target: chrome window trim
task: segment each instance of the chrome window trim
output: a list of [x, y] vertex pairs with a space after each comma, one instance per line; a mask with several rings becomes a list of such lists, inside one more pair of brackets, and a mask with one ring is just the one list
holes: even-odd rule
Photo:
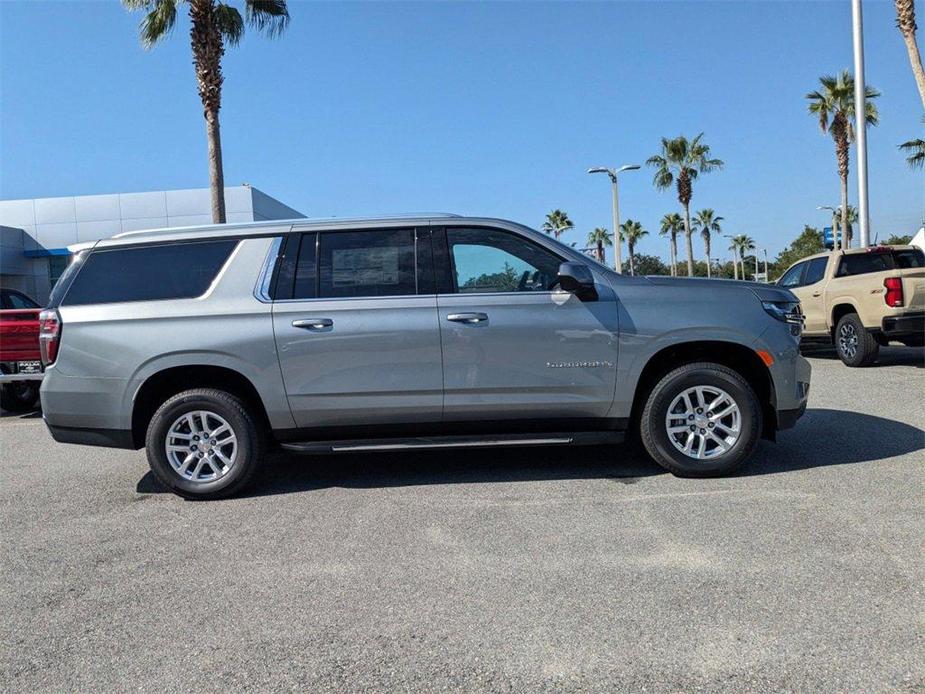
[[273, 304], [273, 300], [270, 295], [270, 283], [272, 282], [273, 274], [279, 255], [282, 243], [283, 236], [281, 235], [273, 238], [266, 256], [254, 290], [254, 295], [257, 300], [263, 303]]

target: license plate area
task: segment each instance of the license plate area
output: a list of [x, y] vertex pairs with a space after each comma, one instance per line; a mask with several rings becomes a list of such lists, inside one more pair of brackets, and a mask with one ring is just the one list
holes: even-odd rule
[[31, 360], [29, 361], [21, 361], [17, 362], [17, 372], [21, 374], [39, 374], [43, 372], [41, 361], [37, 360]]

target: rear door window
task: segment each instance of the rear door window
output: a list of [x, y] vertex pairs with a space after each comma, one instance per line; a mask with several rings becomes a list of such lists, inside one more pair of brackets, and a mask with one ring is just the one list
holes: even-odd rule
[[805, 276], [802, 283], [804, 285], [812, 285], [821, 281], [825, 276], [826, 269], [828, 262], [828, 257], [822, 257], [809, 261]]
[[215, 241], [191, 242], [100, 250], [88, 253], [62, 300], [63, 306], [189, 298], [198, 297], [205, 293], [229, 257], [238, 241], [228, 239]]
[[844, 255], [841, 259], [837, 276], [842, 277], [887, 271], [895, 268], [895, 262], [891, 252], [869, 252], [867, 253], [855, 253]]

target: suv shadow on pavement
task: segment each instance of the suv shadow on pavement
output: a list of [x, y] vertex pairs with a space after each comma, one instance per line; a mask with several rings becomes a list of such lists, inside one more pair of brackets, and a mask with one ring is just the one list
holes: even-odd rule
[[[538, 447], [514, 449], [490, 449], [462, 451], [345, 454], [301, 456], [282, 453], [271, 455], [248, 489], [238, 496], [253, 497], [302, 492], [335, 487], [363, 489], [423, 485], [486, 483], [593, 479], [606, 479], [623, 484], [632, 484], [645, 477], [668, 473], [649, 459], [637, 444], [629, 443], [623, 446]], [[855, 412], [810, 408], [806, 414], [809, 426], [779, 434], [776, 447], [763, 442], [737, 475], [744, 477], [791, 472], [823, 466], [874, 462], [925, 448], [925, 433], [915, 427], [890, 419]], [[166, 492], [149, 470], [138, 482], [136, 490], [140, 493]]]

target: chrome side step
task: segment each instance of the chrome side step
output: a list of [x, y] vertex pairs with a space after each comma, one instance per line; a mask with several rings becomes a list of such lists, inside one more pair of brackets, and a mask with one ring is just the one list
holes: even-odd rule
[[501, 447], [570, 445], [610, 443], [622, 440], [622, 432], [584, 432], [575, 434], [550, 434], [543, 436], [521, 434], [517, 435], [453, 436], [440, 436], [388, 439], [281, 442], [280, 447], [285, 451], [297, 453], [325, 453], [380, 452], [414, 450], [436, 450]]

